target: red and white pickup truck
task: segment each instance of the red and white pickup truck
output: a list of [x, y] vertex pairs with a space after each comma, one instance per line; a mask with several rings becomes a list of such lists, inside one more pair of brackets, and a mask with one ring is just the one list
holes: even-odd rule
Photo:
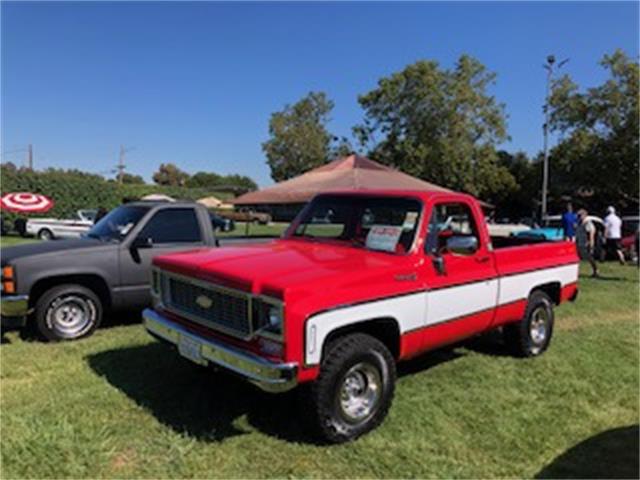
[[197, 250], [158, 257], [154, 260], [153, 281], [154, 308], [143, 313], [146, 328], [153, 336], [176, 345], [181, 355], [199, 364], [217, 366], [235, 372], [263, 389], [274, 393], [307, 383], [311, 411], [321, 434], [332, 442], [351, 440], [379, 425], [386, 415], [393, 397], [397, 363], [431, 350], [501, 326], [506, 344], [519, 356], [537, 356], [546, 350], [552, 337], [554, 319], [553, 306], [577, 296], [578, 259], [573, 242], [546, 242], [514, 238], [490, 238], [478, 201], [468, 195], [411, 191], [334, 192], [317, 196], [295, 219], [281, 239], [262, 244]]

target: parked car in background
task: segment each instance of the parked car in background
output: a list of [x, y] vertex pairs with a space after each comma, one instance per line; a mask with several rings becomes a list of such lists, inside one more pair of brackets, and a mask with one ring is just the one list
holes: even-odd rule
[[247, 209], [243, 209], [241, 210], [218, 210], [217, 213], [221, 217], [232, 220], [236, 222], [245, 222], [262, 224], [264, 225], [270, 223], [272, 219], [271, 215], [267, 213], [262, 213]]
[[638, 245], [640, 234], [640, 216], [622, 216], [622, 236], [621, 243], [623, 250], [626, 259], [634, 262], [638, 262], [639, 250], [640, 246]]
[[318, 195], [298, 216], [281, 239], [258, 245], [199, 250], [154, 258], [153, 280], [154, 308], [143, 311], [145, 327], [151, 335], [177, 348], [179, 354], [197, 364], [223, 368], [270, 392], [285, 391], [302, 384], [310, 384], [306, 415], [328, 441], [341, 442], [353, 439], [380, 425], [391, 406], [396, 378], [396, 363], [492, 329], [501, 328], [508, 347], [518, 356], [535, 357], [548, 348], [554, 329], [554, 306], [577, 297], [578, 261], [575, 243], [513, 237], [490, 237], [479, 202], [468, 195], [417, 191], [368, 191]]
[[2, 273], [2, 293], [0, 299], [0, 310], [3, 327], [30, 327], [44, 340], [71, 340], [90, 335], [99, 325], [106, 310], [141, 309], [150, 303], [149, 277], [152, 258], [157, 255], [217, 245], [214, 229], [228, 223], [211, 214], [204, 206], [195, 203], [139, 202], [127, 203], [113, 210], [95, 224], [83, 238], [29, 244], [3, 248], [1, 261]]
[[93, 225], [97, 214], [97, 209], [85, 209], [78, 210], [73, 218], [69, 219], [39, 218], [27, 219], [24, 232], [28, 235], [32, 235], [42, 240], [77, 238], [88, 232]]

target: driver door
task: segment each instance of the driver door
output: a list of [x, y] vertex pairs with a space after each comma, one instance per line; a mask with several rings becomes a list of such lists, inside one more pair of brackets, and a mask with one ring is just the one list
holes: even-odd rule
[[427, 276], [428, 280], [426, 317], [425, 346], [430, 347], [443, 343], [449, 343], [481, 331], [490, 326], [495, 312], [498, 292], [498, 282], [493, 253], [489, 250], [488, 240], [475, 219], [484, 218], [480, 209], [473, 204], [459, 201], [448, 202], [444, 201], [432, 205], [425, 246], [425, 253], [428, 258], [425, 268], [430, 269]]
[[150, 303], [150, 269], [153, 257], [204, 246], [203, 233], [194, 208], [165, 208], [154, 213], [136, 236], [144, 246], [135, 248], [135, 239], [121, 249], [119, 258], [120, 264], [120, 282], [125, 302], [129, 305], [142, 307]]

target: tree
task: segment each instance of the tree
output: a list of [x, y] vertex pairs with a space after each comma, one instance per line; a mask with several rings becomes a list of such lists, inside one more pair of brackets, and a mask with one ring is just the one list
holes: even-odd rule
[[193, 188], [204, 188], [225, 190], [229, 190], [238, 193], [245, 193], [257, 189], [257, 184], [250, 178], [246, 176], [235, 174], [225, 175], [221, 175], [211, 172], [197, 172], [186, 181], [186, 186]]
[[143, 177], [139, 175], [131, 174], [127, 173], [123, 173], [122, 176], [122, 183], [127, 184], [143, 184], [145, 183]]
[[591, 203], [602, 207], [607, 203], [637, 204], [639, 192], [639, 104], [638, 100], [639, 78], [639, 65], [620, 50], [616, 50], [613, 54], [604, 56], [599, 64], [608, 71], [609, 77], [602, 85], [581, 91], [567, 74], [554, 82], [550, 101], [551, 113], [550, 127], [564, 138], [550, 153], [551, 186], [564, 193], [588, 195], [593, 198]]
[[293, 105], [286, 105], [283, 110], [272, 114], [269, 123], [269, 132], [270, 138], [261, 145], [267, 157], [267, 163], [271, 170], [271, 177], [276, 181], [282, 181], [301, 174], [328, 161], [331, 153], [332, 136], [326, 128], [330, 113], [334, 105], [323, 92], [312, 92]]
[[210, 172], [203, 172], [201, 171], [196, 173], [192, 176], [186, 181], [186, 186], [192, 188], [207, 188], [220, 185], [222, 177], [216, 173]]
[[189, 177], [187, 173], [181, 170], [175, 165], [171, 163], [161, 164], [157, 172], [154, 173], [152, 178], [155, 183], [159, 185], [170, 186], [184, 186]]
[[496, 145], [507, 139], [506, 118], [503, 105], [496, 102], [495, 98], [487, 93], [488, 87], [494, 83], [495, 75], [487, 70], [479, 61], [467, 55], [462, 55], [452, 70], [441, 69], [436, 61], [419, 61], [392, 75], [379, 80], [377, 88], [359, 97], [359, 102], [365, 111], [364, 124], [354, 127], [354, 134], [371, 157], [383, 163], [394, 166], [407, 173], [449, 188], [468, 192], [486, 199], [496, 201], [516, 187], [513, 177], [506, 168], [497, 163]]
[[517, 152], [513, 154], [503, 150], [497, 152], [499, 166], [507, 169], [514, 178], [517, 186], [515, 189], [510, 190], [498, 205], [496, 209], [499, 216], [509, 217], [514, 222], [523, 217], [535, 217], [536, 213], [539, 208], [541, 183], [542, 172], [541, 167], [541, 157], [537, 158], [532, 162], [524, 152]]

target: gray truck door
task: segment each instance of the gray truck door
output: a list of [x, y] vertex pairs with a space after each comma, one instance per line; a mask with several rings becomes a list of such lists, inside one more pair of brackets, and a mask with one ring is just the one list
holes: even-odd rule
[[[199, 247], [205, 245], [202, 229], [195, 208], [168, 208], [157, 211], [142, 228], [129, 247], [121, 249], [119, 258], [120, 262], [121, 295], [123, 306], [128, 307], [141, 307], [150, 303], [150, 294], [149, 285], [151, 260], [156, 256]], [[136, 243], [144, 246], [136, 247]]]

